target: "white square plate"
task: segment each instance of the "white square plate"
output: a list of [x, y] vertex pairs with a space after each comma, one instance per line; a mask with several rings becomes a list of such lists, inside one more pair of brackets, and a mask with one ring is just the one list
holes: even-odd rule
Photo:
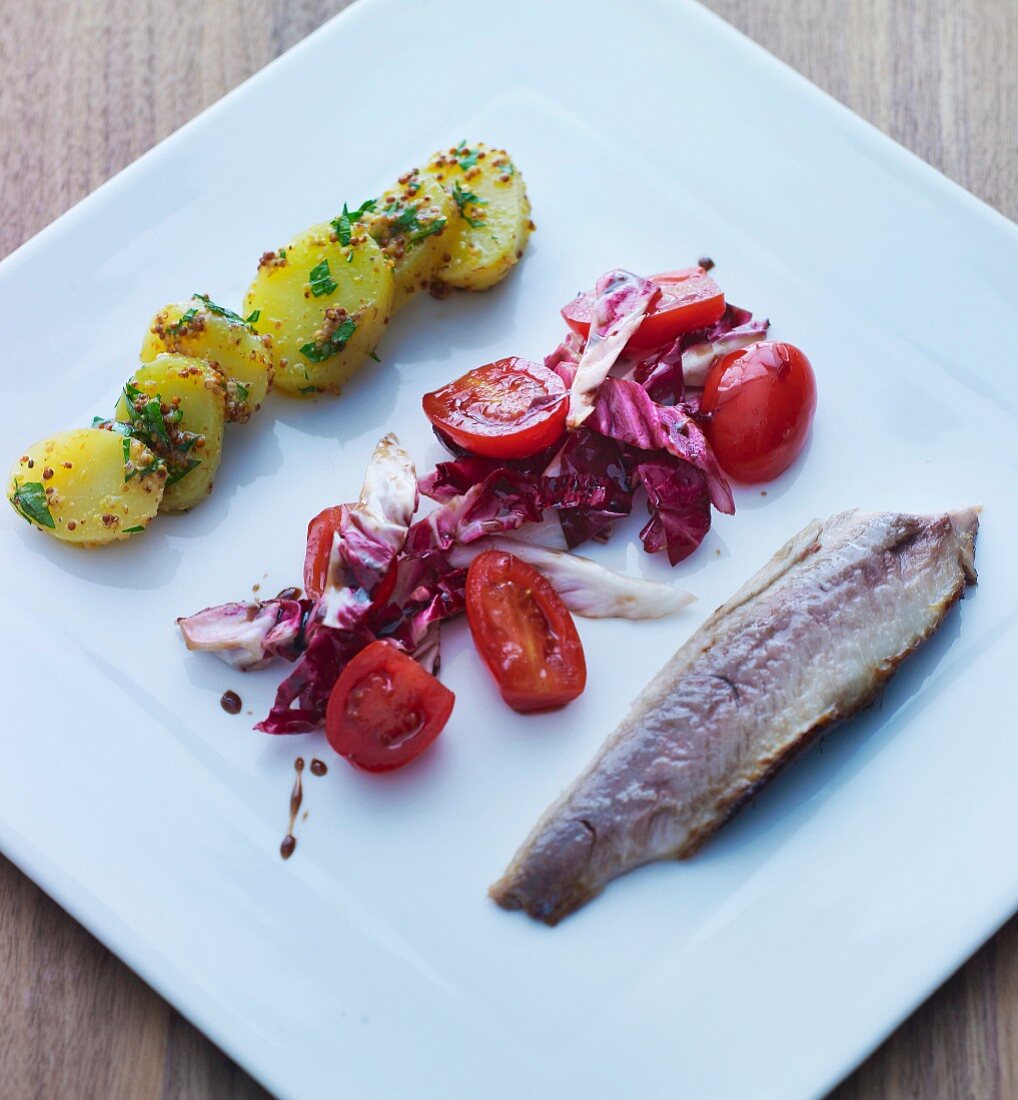
[[[199, 290], [236, 307], [261, 251], [382, 187], [433, 149], [469, 137], [507, 145], [527, 180], [539, 229], [521, 266], [492, 293], [416, 302], [394, 321], [380, 355], [339, 400], [273, 401], [247, 429], [231, 429], [216, 492], [191, 515], [161, 519], [143, 539], [92, 554], [49, 542], [9, 514], [0, 525], [7, 708], [0, 774], [0, 847], [64, 906], [271, 1089], [289, 1097], [808, 1096], [832, 1086], [1017, 907], [1018, 751], [1013, 712], [1018, 411], [1011, 384], [1018, 317], [1016, 229], [691, 3], [515, 0], [468, 10], [452, 0], [362, 0], [94, 194], [0, 265], [0, 324], [8, 393], [0, 408], [5, 453], [111, 408], [155, 308]], [[395, 428], [425, 470], [440, 455], [419, 408], [420, 394], [471, 366], [511, 352], [538, 358], [559, 339], [558, 306], [611, 265], [646, 271], [680, 266], [707, 252], [726, 291], [809, 352], [819, 377], [820, 406], [808, 455], [765, 495], [745, 490], [696, 556], [671, 573], [622, 534], [598, 555], [610, 564], [676, 580], [701, 596], [691, 613], [655, 624], [581, 623], [592, 679], [584, 698], [561, 714], [523, 719], [501, 707], [459, 624], [445, 631], [445, 678], [459, 696], [455, 716], [434, 752], [404, 774], [372, 779], [330, 757], [321, 736], [276, 739], [252, 733], [281, 671], [237, 676], [211, 658], [184, 653], [174, 616], [298, 580], [306, 519], [326, 504], [352, 499], [374, 440]], [[986, 507], [976, 556], [982, 582], [867, 714], [835, 733], [772, 786], [693, 861], [637, 871], [554, 931], [496, 908], [484, 893], [546, 804], [588, 759], [645, 681], [704, 617], [809, 518], [852, 506], [935, 509], [977, 501]], [[326, 777], [310, 778], [295, 858], [279, 860], [294, 758], [316, 752], [335, 762]], [[227, 717], [216, 702], [228, 686], [243, 694], [244, 716]]]

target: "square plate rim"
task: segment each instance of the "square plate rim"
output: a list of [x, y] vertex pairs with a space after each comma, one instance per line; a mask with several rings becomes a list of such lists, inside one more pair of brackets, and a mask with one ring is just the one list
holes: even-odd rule
[[[157, 960], [129, 926], [119, 927], [117, 915], [97, 896], [84, 893], [72, 875], [45, 855], [0, 812], [0, 851], [68, 913], [253, 1076], [277, 1095], [288, 1095], [288, 1083], [260, 1063], [215, 1013], [216, 1002], [181, 971], [160, 969]], [[1018, 243], [1018, 225], [842, 103], [717, 14], [693, 0], [639, 0], [644, 4], [683, 9], [690, 17], [714, 24], [730, 41], [816, 103], [822, 102], [841, 126], [859, 134], [870, 151], [884, 159], [902, 164], [913, 179], [920, 179], [941, 192], [943, 202], [960, 207]], [[377, 9], [401, 6], [407, 0], [356, 0], [198, 113], [95, 188], [0, 260], [0, 273], [7, 275], [52, 239], [90, 217], [94, 208], [130, 185], [136, 172], [171, 153], [177, 140], [206, 125], [212, 125], [222, 107], [296, 57], [339, 22], [373, 18]], [[826, 1093], [878, 1048], [892, 1032], [1018, 910], [1018, 884], [1011, 900], [991, 921], [972, 919], [957, 939], [964, 942], [963, 954], [946, 961], [937, 977], [919, 990], [897, 1017], [833, 1071], [822, 1090]], [[582, 0], [569, 0], [579, 8]]]

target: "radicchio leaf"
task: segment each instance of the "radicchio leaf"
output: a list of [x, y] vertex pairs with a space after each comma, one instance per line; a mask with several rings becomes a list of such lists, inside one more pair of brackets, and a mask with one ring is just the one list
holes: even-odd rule
[[353, 631], [338, 630], [319, 625], [310, 632], [307, 647], [290, 673], [278, 687], [274, 702], [267, 717], [256, 725], [255, 729], [272, 734], [291, 734], [311, 731], [322, 724], [330, 693], [344, 667], [357, 653], [375, 639], [374, 633], [363, 627]]
[[480, 540], [466, 547], [454, 547], [450, 554], [452, 564], [467, 565], [479, 553], [491, 549], [510, 553], [537, 568], [555, 589], [569, 610], [584, 617], [597, 618], [654, 619], [672, 614], [688, 606], [695, 598], [691, 593], [676, 587], [618, 573], [582, 556], [532, 544], [515, 538], [497, 537]]
[[599, 389], [648, 310], [661, 293], [661, 288], [650, 281], [622, 270], [615, 270], [602, 275], [596, 285], [589, 333], [570, 388], [570, 404], [566, 427], [572, 430], [580, 426], [592, 411]]
[[311, 600], [274, 599], [265, 602], [245, 603], [235, 602], [207, 608], [197, 613], [176, 620], [188, 649], [194, 651], [211, 651], [232, 667], [242, 670], [262, 667], [276, 656], [294, 662], [304, 649], [304, 625], [312, 606]]
[[326, 627], [348, 630], [356, 629], [369, 611], [375, 590], [389, 572], [405, 542], [410, 523], [419, 501], [414, 463], [393, 434], [388, 434], [380, 440], [369, 462], [359, 500], [355, 505], [342, 507], [340, 522], [333, 541], [325, 590], [315, 616]]
[[632, 380], [607, 379], [601, 389], [588, 426], [604, 435], [628, 446], [647, 451], [665, 451], [692, 464], [704, 474], [713, 504], [720, 512], [734, 514], [734, 499], [726, 478], [699, 427], [683, 409], [677, 406], [661, 406], [652, 401], [642, 386]]
[[667, 454], [645, 458], [635, 464], [635, 473], [647, 491], [647, 503], [651, 518], [639, 534], [648, 554], [665, 549], [671, 564], [675, 565], [697, 549], [708, 532], [711, 522], [711, 501], [704, 473], [688, 462]]

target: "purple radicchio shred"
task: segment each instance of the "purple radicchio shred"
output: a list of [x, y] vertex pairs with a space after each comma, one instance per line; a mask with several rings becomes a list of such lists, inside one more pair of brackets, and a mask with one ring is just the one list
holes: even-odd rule
[[214, 652], [233, 667], [243, 670], [262, 667], [274, 658], [295, 661], [306, 645], [305, 626], [312, 607], [312, 600], [277, 599], [262, 602], [246, 603], [234, 602], [207, 608], [190, 616], [178, 618], [177, 624], [189, 649]]
[[647, 451], [663, 451], [685, 460], [702, 471], [706, 479], [712, 502], [719, 511], [729, 514], [734, 513], [734, 499], [727, 481], [699, 426], [681, 407], [656, 405], [639, 384], [631, 380], [608, 378], [599, 392], [588, 426], [604, 435], [628, 446]]
[[287, 676], [278, 687], [274, 702], [267, 717], [256, 725], [254, 729], [271, 734], [292, 734], [310, 731], [322, 725], [331, 690], [346, 664], [374, 639], [374, 634], [365, 628], [349, 632], [319, 625], [310, 630], [307, 647]]
[[647, 493], [647, 505], [651, 518], [639, 534], [647, 553], [666, 550], [670, 564], [675, 565], [697, 549], [710, 529], [711, 521], [711, 502], [704, 473], [688, 462], [668, 454], [634, 457], [633, 469]]
[[546, 478], [546, 506], [556, 508], [567, 546], [572, 549], [588, 540], [607, 541], [617, 520], [631, 514], [634, 487], [628, 474], [621, 448], [617, 442], [586, 427], [581, 427], [568, 435], [557, 456], [556, 464], [559, 472]]

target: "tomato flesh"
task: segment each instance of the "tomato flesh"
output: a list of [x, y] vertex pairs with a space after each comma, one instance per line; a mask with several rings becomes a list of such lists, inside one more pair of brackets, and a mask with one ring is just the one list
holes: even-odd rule
[[466, 580], [466, 609], [472, 637], [479, 652], [496, 681], [504, 701], [515, 710], [525, 712], [561, 707], [579, 696], [585, 688], [586, 670], [583, 648], [570, 613], [548, 581], [534, 567], [503, 551], [484, 551], [471, 563]]
[[310, 521], [308, 527], [306, 552], [303, 575], [304, 587], [307, 596], [317, 600], [323, 594], [328, 575], [329, 559], [334, 535], [339, 526], [342, 512], [341, 506], [327, 507]]
[[423, 408], [430, 421], [457, 444], [478, 455], [495, 458], [522, 458], [536, 454], [553, 444], [563, 432], [568, 406], [568, 396], [564, 384], [557, 374], [542, 365], [517, 357], [509, 357], [474, 369], [449, 384], [424, 396]]
[[708, 415], [705, 432], [718, 461], [729, 475], [742, 482], [755, 483], [771, 480], [788, 468], [802, 450], [812, 423], [816, 406], [816, 382], [811, 364], [803, 352], [793, 345], [774, 341], [762, 341], [731, 353], [719, 360], [708, 373], [700, 409]]
[[[628, 343], [627, 349], [632, 352], [645, 351], [671, 341], [681, 334], [715, 323], [723, 314], [725, 309], [724, 295], [717, 283], [700, 267], [652, 275], [649, 280], [661, 286], [662, 293]], [[562, 309], [562, 315], [571, 329], [586, 339], [589, 333], [595, 297], [590, 292], [579, 296]]]
[[[312, 519], [308, 525], [307, 544], [303, 576], [305, 593], [312, 599], [319, 599], [323, 594], [328, 578], [329, 563], [334, 536], [341, 523], [342, 506], [333, 506], [325, 509]], [[371, 605], [372, 610], [385, 606], [393, 592], [397, 577], [397, 566], [395, 560], [377, 586]]]
[[371, 772], [389, 771], [403, 766], [424, 752], [434, 741], [447, 723], [455, 701], [454, 694], [409, 656], [388, 642], [376, 641], [357, 654], [345, 667], [332, 690], [326, 713], [326, 736], [331, 747], [356, 767]]

